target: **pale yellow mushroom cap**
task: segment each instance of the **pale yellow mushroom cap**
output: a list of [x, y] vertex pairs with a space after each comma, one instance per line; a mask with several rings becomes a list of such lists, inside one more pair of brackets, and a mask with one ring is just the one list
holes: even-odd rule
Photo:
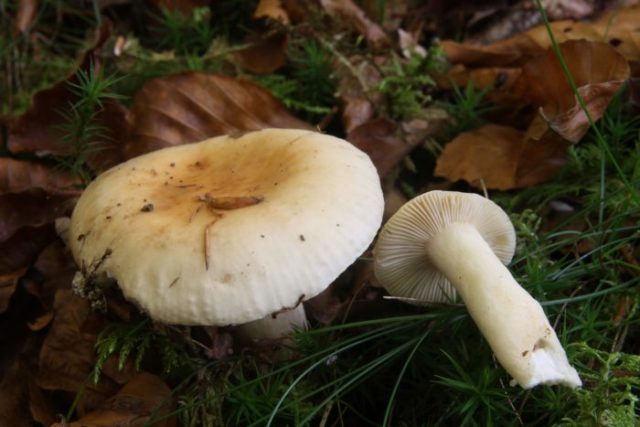
[[390, 294], [417, 303], [434, 303], [451, 302], [455, 300], [456, 292], [450, 282], [428, 259], [425, 249], [432, 237], [452, 223], [464, 223], [473, 225], [492, 249], [498, 258], [506, 265], [510, 262], [515, 250], [516, 238], [513, 226], [507, 214], [495, 203], [476, 194], [447, 191], [430, 191], [414, 198], [401, 207], [384, 226], [379, 236], [374, 249], [375, 258], [374, 267], [376, 277]]
[[168, 323], [199, 325], [224, 325], [248, 322], [296, 305], [322, 291], [368, 247], [381, 223], [384, 202], [377, 172], [368, 156], [344, 140], [305, 130], [264, 129], [237, 137], [223, 136], [197, 143], [163, 149], [132, 159], [105, 172], [87, 187], [73, 213], [70, 226], [71, 250], [84, 273], [105, 273], [117, 281], [127, 299], [132, 300], [155, 320]]

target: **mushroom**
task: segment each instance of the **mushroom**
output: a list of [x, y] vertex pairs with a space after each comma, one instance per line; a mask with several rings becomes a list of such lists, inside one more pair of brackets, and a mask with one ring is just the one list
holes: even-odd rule
[[167, 148], [134, 158], [105, 172], [87, 187], [76, 205], [70, 223], [71, 251], [85, 279], [102, 273], [115, 279], [127, 299], [134, 302], [154, 320], [166, 323], [189, 325], [237, 325], [265, 318], [262, 323], [244, 328], [271, 337], [286, 335], [294, 326], [305, 327], [302, 302], [321, 292], [366, 249], [375, 236], [382, 220], [383, 198], [378, 175], [368, 156], [344, 140], [306, 130], [266, 129], [237, 137], [223, 136], [196, 143]]
[[524, 388], [531, 388], [539, 384], [562, 384], [572, 387], [580, 387], [581, 381], [575, 369], [569, 364], [564, 350], [539, 303], [517, 283], [505, 265], [510, 262], [515, 250], [515, 231], [506, 213], [495, 203], [476, 194], [444, 191], [431, 191], [409, 201], [384, 225], [374, 249], [374, 270], [377, 278], [390, 294], [423, 303], [434, 303], [454, 300], [457, 293], [461, 296], [470, 314], [492, 349], [498, 361], [513, 378], [512, 385], [517, 384]]

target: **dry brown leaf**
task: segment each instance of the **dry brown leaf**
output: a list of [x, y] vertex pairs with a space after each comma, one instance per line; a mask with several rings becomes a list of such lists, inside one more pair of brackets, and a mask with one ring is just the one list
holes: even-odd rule
[[486, 46], [461, 43], [449, 40], [444, 40], [439, 44], [443, 49], [448, 60], [453, 64], [462, 64], [471, 67], [479, 66], [490, 67], [498, 67], [511, 65], [521, 57], [521, 54], [512, 48], [506, 48], [501, 45], [484, 45]]
[[0, 274], [0, 315], [8, 309], [9, 302], [15, 290], [19, 280], [23, 275], [27, 268], [22, 268], [18, 270], [10, 273], [4, 274]]
[[[170, 388], [158, 377], [147, 373], [140, 373], [129, 382], [115, 395], [104, 402], [98, 409], [87, 414], [77, 421], [69, 423], [56, 423], [51, 427], [141, 427], [151, 420], [165, 416], [172, 410], [174, 406]], [[153, 422], [153, 426], [164, 427], [172, 427], [177, 424], [174, 416], [160, 421]]]
[[492, 125], [487, 125], [476, 130], [463, 133], [447, 144], [438, 159], [435, 171], [436, 176], [444, 177], [451, 181], [464, 180], [477, 187], [484, 185], [488, 188], [494, 188], [503, 190], [515, 187], [515, 172], [517, 165], [523, 133], [511, 127]]
[[320, 0], [320, 3], [327, 13], [337, 19], [341, 20], [351, 27], [356, 31], [362, 35], [373, 48], [384, 48], [390, 46], [390, 41], [388, 37], [380, 26], [371, 20], [359, 6], [351, 0]]
[[55, 294], [59, 289], [64, 289], [69, 288], [77, 267], [73, 259], [69, 250], [61, 240], [57, 239], [45, 248], [39, 255], [33, 266], [37, 271], [42, 280], [36, 285], [28, 284], [27, 290], [39, 299], [44, 307], [49, 310], [53, 310], [53, 305]]
[[266, 36], [260, 33], [251, 33], [244, 41], [250, 46], [234, 54], [234, 57], [242, 68], [257, 74], [268, 74], [272, 73], [284, 65], [286, 58], [286, 51], [288, 43], [288, 38], [286, 34], [280, 33]]
[[543, 134], [539, 136], [533, 132], [535, 126], [538, 118], [536, 118], [525, 133], [523, 140], [515, 176], [515, 187], [519, 188], [533, 186], [549, 180], [565, 165], [567, 150], [571, 143], [552, 130], [548, 130]]
[[8, 239], [4, 241], [0, 241], [0, 252], [2, 255], [0, 258], [0, 274], [7, 274], [31, 265], [38, 255], [50, 242], [56, 238], [55, 230], [51, 223], [41, 227], [24, 227], [14, 234]]
[[267, 91], [257, 84], [249, 81], [220, 75], [193, 72], [155, 79], [146, 83], [138, 93], [130, 112], [129, 118], [132, 128], [132, 133], [126, 145], [126, 153], [128, 158], [161, 148], [193, 142], [220, 135], [240, 133], [265, 128], [288, 128], [311, 129], [311, 126], [290, 114], [284, 106]]
[[30, 427], [34, 426], [30, 419], [28, 405], [29, 407], [28, 384], [27, 379], [30, 373], [28, 364], [18, 357], [0, 378], [0, 425], [8, 427]]
[[106, 324], [106, 319], [90, 309], [88, 300], [76, 296], [69, 290], [61, 290], [56, 293], [54, 308], [55, 317], [41, 348], [37, 384], [45, 390], [62, 390], [76, 393], [83, 388], [78, 405], [79, 414], [96, 407], [118, 390], [118, 384], [125, 384], [132, 376], [133, 368], [129, 366], [123, 371], [117, 371], [116, 362], [113, 358], [105, 367], [99, 383], [95, 386], [90, 380], [90, 374], [95, 366], [96, 358], [94, 347], [97, 335]]
[[75, 203], [74, 199], [64, 196], [49, 196], [43, 192], [37, 192], [37, 194], [8, 194], [0, 196], [0, 242], [4, 242], [16, 233], [20, 229], [26, 227], [40, 227], [54, 222], [56, 218], [66, 215], [70, 213]]
[[291, 23], [287, 12], [283, 6], [281, 0], [260, 0], [254, 12], [253, 16], [255, 19], [266, 18], [276, 21], [280, 22], [285, 25]]
[[15, 25], [16, 29], [19, 33], [23, 33], [27, 32], [33, 21], [35, 17], [39, 7], [39, 0], [19, 0], [17, 3], [17, 9], [15, 21]]
[[71, 175], [51, 167], [30, 162], [16, 160], [8, 158], [0, 158], [0, 242], [4, 242], [12, 236], [20, 229], [24, 227], [39, 227], [53, 222], [55, 218], [69, 212], [73, 206], [73, 198], [80, 193], [76, 186], [77, 182]]
[[[62, 133], [60, 126], [64, 121], [62, 111], [67, 110], [71, 104], [77, 100], [77, 96], [70, 89], [68, 83], [78, 81], [74, 73], [63, 81], [59, 82], [52, 87], [35, 94], [32, 100], [30, 108], [16, 120], [9, 130], [8, 141], [8, 149], [14, 153], [33, 153], [39, 156], [54, 155], [65, 155], [69, 153], [69, 148], [61, 141]], [[101, 171], [116, 164], [122, 160], [120, 146], [120, 142], [126, 132], [125, 108], [113, 100], [109, 100], [103, 103], [104, 109], [98, 114], [97, 121], [106, 131], [100, 138], [93, 142], [99, 145], [100, 151], [89, 156], [88, 163], [95, 171]], [[100, 69], [99, 51], [111, 35], [111, 23], [107, 19], [97, 31], [94, 47], [85, 53], [78, 69], [88, 70], [92, 63], [96, 70]]]
[[334, 65], [334, 72], [338, 80], [338, 95], [343, 103], [342, 113], [342, 117], [345, 129], [349, 133], [359, 126], [365, 123], [373, 118], [376, 110], [373, 105], [383, 102], [383, 95], [377, 91], [370, 90], [370, 88], [374, 88], [382, 79], [379, 68], [368, 59], [360, 56], [353, 56], [348, 59], [349, 66], [337, 61]]
[[[519, 92], [535, 104], [541, 106], [540, 112], [551, 128], [569, 141], [576, 142], [582, 138], [587, 131], [589, 126], [587, 118], [564, 75], [562, 67], [553, 51], [549, 51], [545, 54], [531, 60], [523, 67], [523, 73], [516, 84], [522, 88]], [[595, 122], [601, 117], [609, 103], [622, 84], [629, 76], [630, 71], [626, 59], [607, 43], [586, 42], [588, 41], [568, 41], [559, 45], [559, 49], [592, 118]]]
[[[507, 39], [488, 45], [477, 45], [443, 40], [442, 45], [450, 62], [475, 67], [517, 66], [546, 51], [551, 47], [551, 42], [545, 25], [539, 25], [528, 31]], [[640, 6], [632, 6], [619, 11], [613, 11], [604, 15], [594, 23], [582, 23], [569, 20], [552, 22], [550, 26], [557, 42], [560, 43], [571, 40], [582, 40], [608, 43], [615, 47], [628, 61], [636, 62], [640, 60], [640, 28], [637, 24], [640, 19]]]
[[478, 188], [506, 190], [534, 185], [550, 179], [564, 163], [567, 144], [549, 138], [537, 141], [525, 137], [524, 133], [511, 127], [494, 125], [486, 125], [476, 130], [461, 134], [446, 145], [437, 162], [435, 175], [444, 177], [451, 181], [464, 180]]
[[380, 176], [384, 177], [418, 144], [410, 144], [404, 141], [399, 137], [396, 124], [389, 120], [384, 118], [378, 118], [369, 121], [359, 126], [348, 134], [347, 139], [354, 145], [369, 155], [377, 169]]
[[78, 180], [68, 173], [52, 167], [28, 161], [22, 161], [0, 156], [0, 195], [10, 193], [20, 193], [38, 189], [43, 190], [49, 194], [54, 195], [67, 195], [72, 196], [81, 194], [80, 193]]

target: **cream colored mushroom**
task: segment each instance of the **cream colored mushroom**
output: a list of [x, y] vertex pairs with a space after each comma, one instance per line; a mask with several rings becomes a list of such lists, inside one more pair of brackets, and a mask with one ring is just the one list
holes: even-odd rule
[[425, 303], [452, 301], [459, 293], [473, 319], [493, 350], [499, 362], [521, 387], [530, 388], [540, 384], [562, 384], [572, 387], [581, 386], [581, 381], [575, 369], [570, 366], [563, 348], [539, 303], [518, 284], [505, 266], [512, 258], [515, 248], [515, 231], [506, 213], [494, 203], [478, 195], [458, 192], [433, 191], [418, 196], [407, 203], [385, 224], [374, 249], [374, 266], [376, 276], [390, 294]]
[[[164, 149], [132, 159], [105, 172], [86, 188], [73, 213], [70, 226], [71, 250], [84, 275], [103, 273], [115, 279], [126, 297], [159, 322], [187, 325], [224, 325], [241, 324], [264, 318], [282, 331], [291, 329], [290, 322], [303, 326], [302, 302], [321, 292], [368, 247], [382, 221], [383, 199], [377, 172], [367, 155], [344, 140], [305, 130], [265, 129], [238, 137], [224, 136], [197, 143]], [[293, 320], [270, 322], [282, 314]]]

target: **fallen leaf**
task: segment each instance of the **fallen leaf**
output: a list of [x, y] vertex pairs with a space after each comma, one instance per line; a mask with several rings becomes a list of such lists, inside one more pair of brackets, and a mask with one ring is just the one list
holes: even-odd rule
[[[61, 112], [67, 110], [71, 104], [77, 100], [77, 96], [70, 89], [69, 83], [77, 82], [77, 76], [73, 75], [49, 88], [35, 94], [28, 110], [16, 120], [9, 130], [8, 141], [8, 148], [13, 153], [33, 153], [40, 157], [51, 155], [61, 156], [69, 154], [69, 148], [61, 141], [62, 131], [59, 126], [65, 122]], [[94, 142], [100, 147], [99, 151], [90, 155], [87, 162], [96, 171], [101, 171], [122, 161], [119, 145], [126, 131], [125, 108], [113, 100], [107, 100], [103, 105], [103, 110], [97, 115], [97, 123], [105, 129], [105, 134]], [[93, 47], [85, 53], [78, 69], [88, 70], [92, 65], [96, 70], [100, 69], [99, 51], [108, 39], [111, 33], [112, 26], [108, 20], [104, 20], [103, 25], [97, 30]]]
[[[463, 64], [470, 67], [518, 66], [548, 50], [552, 45], [547, 29], [544, 25], [539, 25], [526, 32], [522, 33], [510, 38], [487, 45], [481, 45], [466, 43], [459, 43], [449, 40], [444, 40], [441, 44], [449, 61], [454, 64]], [[583, 23], [570, 20], [558, 21], [550, 23], [550, 27], [557, 42], [560, 43], [571, 40], [581, 40], [608, 43], [615, 47], [628, 61], [635, 62], [640, 61], [640, 28], [637, 24], [640, 19], [640, 6], [632, 6], [622, 10], [614, 11], [605, 14], [593, 23]]]
[[[516, 84], [524, 88], [520, 92], [534, 104], [541, 106], [540, 113], [552, 129], [571, 142], [578, 142], [588, 130], [589, 123], [587, 118], [564, 75], [562, 66], [551, 49], [543, 55], [533, 59], [524, 65], [522, 74]], [[604, 113], [611, 100], [624, 81], [629, 77], [630, 72], [628, 63], [623, 56], [607, 43], [581, 41], [567, 41], [558, 46], [566, 64], [593, 120], [597, 121]]]
[[39, 0], [19, 0], [17, 4], [17, 9], [16, 13], [15, 24], [16, 30], [20, 33], [26, 33], [31, 26], [38, 10], [39, 6]]
[[347, 57], [348, 63], [342, 62], [336, 62], [333, 67], [338, 81], [338, 95], [342, 102], [342, 117], [345, 129], [349, 133], [359, 126], [373, 119], [376, 110], [373, 105], [383, 102], [384, 96], [378, 91], [371, 90], [380, 83], [382, 77], [378, 68], [371, 61], [364, 57], [360, 56]]
[[446, 40], [442, 40], [439, 45], [442, 47], [449, 62], [453, 64], [462, 64], [469, 67], [498, 67], [511, 65], [521, 57], [521, 53], [513, 48], [500, 45], [476, 45]]
[[17, 160], [6, 157], [0, 157], [0, 195], [11, 193], [20, 193], [38, 189], [43, 190], [49, 194], [54, 195], [67, 195], [72, 196], [81, 194], [80, 193], [78, 180], [68, 173], [59, 169], [49, 166], [33, 162]]
[[257, 84], [250, 81], [219, 75], [191, 72], [150, 80], [138, 93], [129, 114], [132, 132], [125, 147], [127, 158], [162, 148], [201, 140], [220, 135], [237, 133], [266, 128], [288, 128], [311, 129], [310, 125], [291, 115], [284, 106], [267, 91]]
[[350, 26], [364, 37], [371, 46], [376, 49], [388, 47], [390, 44], [390, 40], [380, 26], [371, 20], [359, 6], [351, 0], [320, 0], [320, 4], [328, 14]]
[[479, 188], [484, 184], [487, 188], [506, 189], [515, 188], [515, 172], [520, 152], [523, 133], [511, 127], [492, 125], [487, 125], [475, 130], [463, 133], [447, 144], [438, 159], [435, 171], [436, 176], [444, 177], [451, 181], [464, 180]]
[[77, 270], [77, 267], [68, 248], [60, 239], [56, 239], [41, 252], [32, 267], [38, 272], [41, 279], [37, 285], [31, 285], [27, 287], [28, 291], [39, 298], [43, 306], [48, 310], [52, 310], [55, 294], [59, 289], [68, 289]]
[[384, 178], [416, 145], [405, 142], [400, 137], [397, 126], [394, 122], [384, 118], [376, 118], [365, 123], [357, 127], [348, 134], [347, 140], [360, 149], [369, 155], [377, 169], [380, 176]]
[[97, 313], [91, 311], [88, 300], [76, 296], [69, 290], [59, 290], [56, 294], [54, 306], [55, 317], [40, 350], [39, 367], [37, 378], [37, 385], [46, 390], [63, 390], [77, 394], [82, 388], [77, 408], [79, 413], [83, 414], [96, 407], [117, 391], [118, 385], [126, 383], [132, 376], [133, 369], [130, 364], [122, 372], [117, 369], [117, 361], [112, 357], [103, 370], [99, 383], [95, 385], [90, 381], [90, 375], [95, 365], [96, 359], [94, 348], [96, 337], [106, 324], [106, 319]]
[[18, 281], [23, 275], [27, 268], [22, 268], [18, 270], [10, 273], [0, 274], [0, 314], [6, 311], [8, 307], [10, 299], [14, 292], [18, 283]]
[[0, 425], [8, 427], [31, 427], [33, 424], [29, 416], [28, 378], [32, 372], [28, 362], [22, 357], [16, 357], [10, 367], [0, 377]]
[[286, 50], [288, 43], [288, 36], [284, 33], [279, 33], [267, 35], [260, 33], [250, 33], [244, 41], [250, 46], [234, 54], [234, 58], [242, 68], [256, 74], [268, 74], [272, 73], [284, 65], [286, 58]]
[[439, 88], [447, 90], [452, 89], [456, 87], [460, 88], [465, 87], [470, 84], [479, 91], [484, 91], [486, 94], [486, 99], [495, 104], [506, 105], [511, 109], [518, 105], [523, 103], [522, 95], [514, 91], [514, 87], [523, 71], [519, 68], [499, 67], [491, 67], [474, 69], [470, 69], [460, 65], [456, 65], [449, 70], [443, 75], [436, 76], [436, 82]]
[[53, 318], [53, 312], [46, 312], [27, 324], [30, 330], [34, 331], [38, 331], [44, 328], [49, 325]]
[[[0, 243], [4, 242], [24, 227], [40, 227], [52, 223], [57, 217], [70, 211], [73, 206], [73, 198], [81, 192], [76, 188], [77, 182], [71, 175], [51, 167], [31, 162], [21, 161], [8, 158], [0, 158]], [[19, 268], [23, 266], [15, 266]]]
[[38, 387], [32, 373], [29, 377], [28, 385], [29, 397], [29, 406], [30, 412], [34, 420], [42, 425], [49, 426], [56, 422], [59, 417], [59, 409], [55, 407], [53, 400], [46, 392]]
[[40, 227], [54, 222], [56, 218], [70, 213], [75, 202], [71, 198], [64, 196], [49, 196], [43, 192], [37, 192], [37, 194], [9, 194], [0, 196], [0, 242], [7, 240], [23, 227]]
[[281, 0], [260, 0], [254, 12], [253, 16], [255, 19], [266, 18], [274, 20], [286, 25], [289, 24], [290, 20], [287, 12], [283, 6]]
[[446, 178], [451, 181], [464, 180], [478, 188], [506, 190], [534, 185], [550, 179], [564, 165], [566, 150], [569, 144], [552, 138], [537, 141], [530, 138], [525, 138], [525, 133], [508, 126], [487, 125], [478, 129], [463, 133], [447, 144], [437, 161], [435, 175]]
[[154, 426], [165, 427], [172, 427], [176, 425], [175, 417], [170, 417], [157, 421], [153, 421], [168, 414], [174, 407], [171, 391], [167, 385], [157, 376], [147, 373], [140, 373], [129, 381], [118, 393], [104, 402], [100, 407], [84, 416], [80, 420], [69, 423], [65, 422], [53, 424], [52, 427], [141, 427], [152, 421]]
[[8, 274], [31, 265], [38, 255], [56, 236], [53, 224], [48, 224], [40, 227], [23, 227], [15, 233], [8, 239], [4, 241], [0, 241], [0, 252], [2, 255], [0, 258], [0, 274]]

